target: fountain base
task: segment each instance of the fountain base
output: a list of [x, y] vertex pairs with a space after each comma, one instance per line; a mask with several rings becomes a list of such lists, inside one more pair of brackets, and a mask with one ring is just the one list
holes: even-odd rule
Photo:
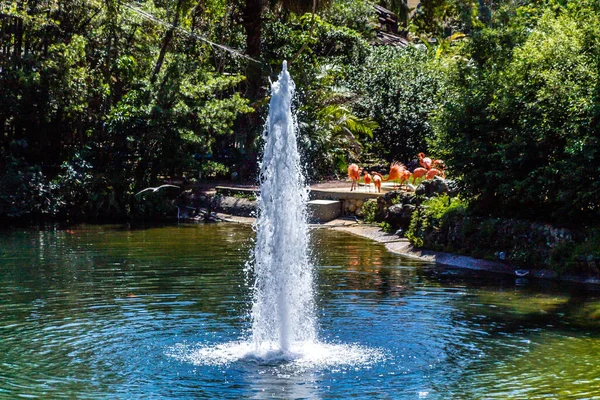
[[256, 349], [255, 343], [240, 341], [221, 344], [213, 346], [178, 344], [169, 349], [167, 355], [188, 363], [199, 366], [204, 365], [221, 366], [235, 363], [252, 364], [269, 366], [276, 365], [281, 365], [293, 368], [306, 368], [315, 369], [342, 366], [367, 367], [383, 361], [387, 358], [386, 354], [383, 350], [359, 345], [337, 344], [331, 344], [316, 342], [300, 342], [292, 343], [289, 351], [282, 351], [277, 348], [277, 343], [266, 343]]

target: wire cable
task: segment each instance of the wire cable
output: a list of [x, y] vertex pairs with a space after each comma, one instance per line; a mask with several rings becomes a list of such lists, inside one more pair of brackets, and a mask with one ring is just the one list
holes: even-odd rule
[[205, 42], [213, 47], [230, 53], [236, 56], [241, 57], [258, 64], [263, 65], [261, 62], [247, 55], [241, 51], [225, 45], [214, 42], [203, 36], [194, 33], [180, 27], [164, 21], [149, 13], [127, 3], [119, 1], [120, 4], [136, 13], [144, 18], [179, 32], [184, 34], [189, 37]]

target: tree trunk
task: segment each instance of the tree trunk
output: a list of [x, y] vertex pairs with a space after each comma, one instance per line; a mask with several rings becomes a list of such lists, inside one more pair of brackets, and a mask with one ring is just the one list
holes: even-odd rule
[[176, 8], [174, 20], [171, 27], [169, 28], [164, 37], [160, 52], [151, 78], [151, 82], [154, 83], [157, 77], [164, 62], [164, 58], [166, 54], [168, 48], [174, 35], [174, 32], [179, 23], [180, 13], [183, 1], [184, 0], [178, 0]]
[[[263, 6], [263, 0], [246, 0], [244, 12], [244, 26], [246, 34], [246, 54], [256, 60], [260, 60], [261, 52], [262, 22], [261, 17]], [[258, 110], [240, 117], [238, 125], [243, 143], [244, 148], [250, 164], [246, 166], [252, 169], [256, 159], [256, 152], [254, 146], [254, 142], [260, 129], [261, 122], [259, 117]], [[262, 83], [262, 72], [260, 64], [250, 61], [248, 64], [246, 72], [247, 82], [245, 97], [249, 99], [252, 105], [256, 107], [255, 104], [264, 94], [261, 89]], [[242, 169], [248, 171], [247, 167]]]

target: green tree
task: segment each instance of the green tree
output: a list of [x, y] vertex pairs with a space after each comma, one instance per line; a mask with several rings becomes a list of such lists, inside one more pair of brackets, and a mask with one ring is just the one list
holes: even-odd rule
[[390, 161], [397, 160], [408, 161], [415, 157], [417, 153], [427, 148], [427, 140], [432, 138], [433, 133], [429, 119], [431, 113], [435, 108], [440, 83], [432, 55], [424, 49], [411, 46], [405, 48], [381, 47], [373, 48], [365, 63], [356, 69], [354, 73], [349, 74], [350, 87], [360, 96], [356, 104], [359, 115], [371, 118], [378, 123], [379, 127], [375, 132], [370, 148], [372, 152]]
[[481, 24], [478, 18], [479, 5], [477, 0], [421, 0], [413, 17], [411, 23], [411, 30], [418, 36], [423, 36], [427, 38], [436, 38], [440, 39], [448, 37], [457, 32], [468, 33], [475, 27]]
[[377, 15], [374, 10], [373, 3], [371, 0], [333, 0], [331, 6], [323, 10], [323, 18], [330, 23], [337, 26], [341, 26], [350, 28], [368, 38], [374, 36], [374, 29], [378, 26]]
[[[484, 30], [473, 37], [472, 53], [493, 43], [499, 47], [498, 58], [478, 52], [474, 62], [458, 63], [450, 78], [451, 88], [444, 96], [446, 100], [436, 120], [436, 130], [439, 135], [436, 146], [456, 175], [460, 175], [464, 193], [476, 200], [474, 204], [479, 212], [520, 217], [568, 224], [577, 221], [593, 222], [598, 220], [600, 185], [595, 177], [593, 160], [599, 156], [598, 91], [600, 86], [598, 31], [598, 6], [588, 3], [568, 2], [564, 5], [553, 3], [548, 6], [517, 8], [514, 17], [517, 21]], [[508, 38], [510, 32], [517, 32], [516, 36]]]
[[[220, 18], [228, 13], [225, 5], [203, 10], [198, 3], [179, 1], [162, 3], [146, 2], [131, 5], [112, 1], [89, 1], [70, 0], [62, 2], [34, 2], [25, 7], [23, 1], [2, 2], [1, 12], [17, 20], [20, 30], [14, 30], [8, 40], [11, 58], [1, 60], [0, 85], [11, 89], [0, 91], [0, 122], [1, 164], [39, 171], [40, 190], [48, 182], [50, 189], [44, 189], [45, 197], [54, 204], [79, 204], [93, 215], [109, 217], [125, 217], [135, 211], [136, 203], [131, 194], [139, 187], [155, 182], [159, 177], [180, 174], [193, 164], [192, 155], [197, 152], [214, 152], [217, 146], [233, 143], [233, 122], [239, 114], [250, 111], [246, 101], [237, 93], [244, 76], [231, 70], [220, 60], [216, 62], [215, 51], [203, 41], [192, 39], [173, 27], [198, 27], [215, 17]], [[7, 178], [27, 180], [29, 175], [6, 171]], [[212, 24], [209, 34], [217, 35], [222, 24], [222, 19]], [[163, 26], [158, 20], [171, 22], [173, 26]], [[55, 207], [54, 213], [64, 212]]]
[[[245, 0], [243, 7], [243, 25], [245, 30], [246, 46], [246, 53], [258, 62], [249, 62], [246, 73], [247, 81], [245, 97], [251, 100], [254, 107], [258, 107], [265, 94], [263, 89], [268, 74], [264, 67], [270, 64], [263, 58], [263, 47], [266, 43], [263, 39], [264, 24], [266, 20], [265, 15], [269, 8], [272, 16], [280, 16], [282, 21], [290, 13], [301, 15], [308, 12], [315, 13], [330, 3], [326, 0], [301, 1], [295, 0], [287, 0], [268, 2], [261, 0]], [[262, 124], [258, 113], [250, 113], [241, 119], [238, 127], [245, 137], [244, 144], [245, 149], [250, 152], [250, 159], [255, 158], [255, 140], [259, 135]], [[278, 60], [280, 64], [284, 60]], [[303, 43], [298, 49], [302, 48]]]

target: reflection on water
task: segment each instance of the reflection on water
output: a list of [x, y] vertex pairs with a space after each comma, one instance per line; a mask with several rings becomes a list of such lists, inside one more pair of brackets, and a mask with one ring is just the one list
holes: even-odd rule
[[133, 229], [111, 226], [82, 226], [68, 230], [0, 230], [0, 399], [24, 396], [43, 398], [335, 398], [350, 396], [369, 398], [588, 398], [600, 397], [600, 369], [597, 359], [600, 349], [600, 304], [597, 293], [573, 287], [481, 275], [467, 280], [456, 271], [424, 266], [388, 253], [382, 245], [342, 233], [319, 230], [313, 232], [312, 255], [315, 260], [320, 339], [335, 346], [355, 345], [380, 351], [386, 356], [371, 364], [349, 365], [285, 364], [261, 365], [243, 360], [208, 366], [168, 354], [174, 348], [186, 349], [182, 354], [187, 357], [199, 346], [213, 347], [246, 338], [250, 300], [243, 272], [251, 242], [251, 228], [220, 224]]
[[598, 356], [600, 352], [600, 341], [596, 338], [577, 335], [561, 334], [547, 334], [537, 335], [533, 334], [526, 342], [521, 343], [521, 349], [517, 349], [511, 358], [502, 358], [478, 371], [478, 378], [470, 384], [476, 385], [481, 391], [485, 390], [504, 398], [519, 396], [523, 398], [539, 398], [551, 396], [558, 398], [598, 398], [600, 394], [600, 367], [598, 363]]

